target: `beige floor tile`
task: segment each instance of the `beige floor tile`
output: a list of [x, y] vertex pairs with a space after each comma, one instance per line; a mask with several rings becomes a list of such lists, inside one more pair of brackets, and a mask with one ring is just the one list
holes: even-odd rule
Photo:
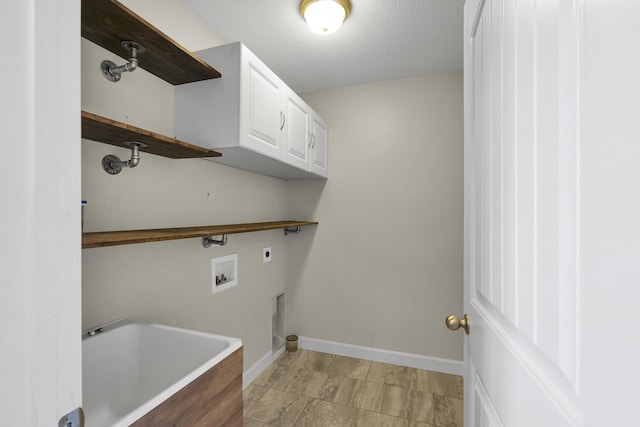
[[385, 389], [386, 385], [367, 381], [360, 388], [358, 395], [355, 396], [355, 407], [371, 411], [379, 412], [381, 411], [383, 402]]
[[322, 365], [327, 366], [333, 358], [334, 355], [302, 349], [299, 349], [294, 352], [283, 352], [276, 361], [279, 365], [284, 365], [301, 367], [307, 369], [318, 364], [320, 368], [319, 371], [322, 371]]
[[419, 422], [414, 420], [410, 420], [409, 422], [409, 426], [407, 427], [437, 427], [435, 425]]
[[435, 425], [445, 427], [463, 427], [463, 400], [437, 395], [434, 395], [435, 421]]
[[410, 389], [393, 386], [386, 386], [384, 398], [381, 412], [389, 415], [409, 419], [411, 410], [410, 405]]
[[299, 350], [295, 352], [283, 352], [278, 358], [275, 363], [276, 363], [283, 366], [291, 366], [295, 360], [299, 357], [301, 353], [305, 351], [306, 350]]
[[245, 421], [245, 427], [324, 426], [409, 427], [462, 427], [463, 403], [463, 379], [458, 376], [361, 360], [300, 349], [293, 353], [284, 353], [257, 378], [243, 393]]
[[267, 383], [271, 375], [275, 372], [279, 365], [276, 363], [272, 363], [251, 383], [253, 384], [261, 386], [266, 386]]
[[328, 376], [327, 374], [327, 379], [321, 388], [319, 392], [317, 397], [322, 400], [330, 401], [334, 401], [335, 398], [341, 386], [344, 377], [338, 376]]
[[348, 426], [352, 425], [357, 409], [355, 408], [316, 399], [312, 399], [303, 410], [295, 424], [296, 426], [317, 427], [327, 427], [331, 426], [340, 427]]
[[328, 367], [336, 356], [329, 354], [325, 353], [308, 351], [302, 350], [299, 356], [294, 359], [293, 366], [301, 367], [307, 370], [326, 373], [328, 372]]
[[[310, 397], [320, 398], [320, 393], [324, 391], [324, 387], [329, 377], [326, 373], [310, 371], [301, 368], [297, 368], [302, 370], [301, 374], [296, 375], [295, 379], [290, 382], [286, 388], [286, 391], [297, 394]], [[288, 367], [288, 369], [292, 369], [292, 367]]]
[[410, 396], [411, 398], [411, 410], [409, 419], [425, 423], [433, 424], [435, 420], [434, 417], [434, 398], [433, 394], [418, 390], [411, 390]]
[[464, 380], [462, 376], [456, 376], [456, 382], [458, 390], [458, 398], [460, 399], [464, 399]]
[[244, 418], [243, 423], [243, 427], [264, 427], [267, 426], [263, 423], [253, 420], [246, 418]]
[[272, 389], [269, 389], [247, 414], [246, 418], [261, 422], [268, 425], [276, 427], [286, 427], [293, 426], [305, 407], [311, 399], [307, 397]]
[[[359, 409], [352, 425], [354, 427], [409, 427], [409, 420], [402, 418], [392, 416], [370, 411]], [[419, 427], [423, 426], [415, 426]]]
[[430, 378], [429, 391], [432, 393], [443, 396], [455, 398], [458, 398], [459, 394], [458, 389], [458, 384], [456, 380], [457, 376], [443, 373], [435, 372], [430, 372]]
[[392, 385], [406, 388], [410, 388], [412, 381], [412, 377], [416, 370], [417, 369], [394, 365], [377, 362], [372, 362], [369, 372], [367, 376], [367, 381]]
[[431, 392], [430, 386], [430, 382], [431, 372], [426, 370], [419, 369], [415, 369], [412, 376], [411, 384], [411, 388], [414, 389], [421, 390], [427, 392]]
[[352, 378], [340, 377], [342, 380], [340, 385], [333, 399], [334, 403], [355, 407], [356, 406], [356, 402], [363, 390], [365, 385], [364, 381]]
[[330, 375], [336, 375], [363, 380], [365, 380], [372, 362], [353, 358], [341, 356], [335, 356], [328, 367], [327, 373]]
[[356, 379], [343, 377], [341, 384], [334, 397], [333, 402], [357, 408], [380, 412], [381, 410], [384, 397], [384, 392], [385, 384], [373, 383]]
[[434, 423], [434, 408], [433, 395], [423, 391], [387, 385], [385, 389], [385, 395], [381, 411], [383, 413], [394, 416], [427, 423]]
[[246, 415], [249, 411], [255, 404], [264, 394], [268, 389], [265, 387], [259, 386], [252, 383], [243, 391], [244, 415]]
[[285, 366], [279, 365], [269, 378], [265, 386], [269, 388], [285, 391], [294, 383], [298, 383], [298, 378], [305, 373], [305, 369], [289, 366]]

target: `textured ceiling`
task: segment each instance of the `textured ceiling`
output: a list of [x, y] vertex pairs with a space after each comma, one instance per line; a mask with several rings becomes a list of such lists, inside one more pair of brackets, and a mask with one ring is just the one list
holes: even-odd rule
[[230, 42], [241, 41], [248, 47], [295, 91], [301, 93], [357, 84], [453, 70], [462, 70], [463, 58], [463, 0], [351, 0], [354, 10], [338, 32], [324, 36], [313, 33], [299, 14], [299, 0], [183, 0], [185, 4], [204, 19], [224, 39]]

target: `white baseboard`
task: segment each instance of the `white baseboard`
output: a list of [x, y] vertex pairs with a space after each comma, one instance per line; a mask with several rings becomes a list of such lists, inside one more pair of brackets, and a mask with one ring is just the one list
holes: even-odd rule
[[[298, 347], [303, 349], [385, 363], [463, 376], [464, 366], [462, 361], [432, 357], [361, 346], [305, 337], [299, 337]], [[249, 385], [272, 363], [286, 350], [284, 345], [276, 353], [268, 352], [257, 362], [243, 373], [243, 390]]]
[[263, 357], [243, 373], [243, 390], [255, 380], [261, 373], [283, 353], [285, 349], [284, 344], [279, 350], [274, 353], [270, 352], [266, 353]]
[[464, 371], [464, 365], [462, 361], [452, 360], [387, 350], [341, 343], [305, 337], [299, 337], [299, 348], [315, 351], [367, 360], [409, 367], [463, 376]]

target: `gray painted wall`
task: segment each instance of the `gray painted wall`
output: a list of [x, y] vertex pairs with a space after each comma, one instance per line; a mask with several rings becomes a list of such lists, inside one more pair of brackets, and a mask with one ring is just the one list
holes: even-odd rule
[[443, 325], [446, 315], [462, 312], [463, 288], [463, 110], [462, 73], [428, 75], [307, 94], [304, 99], [330, 123], [330, 179], [325, 183], [289, 182], [290, 214], [294, 217], [313, 218], [321, 222], [313, 239], [306, 234], [290, 245], [289, 321], [300, 335], [352, 344], [444, 358], [462, 360], [462, 335], [449, 332]]

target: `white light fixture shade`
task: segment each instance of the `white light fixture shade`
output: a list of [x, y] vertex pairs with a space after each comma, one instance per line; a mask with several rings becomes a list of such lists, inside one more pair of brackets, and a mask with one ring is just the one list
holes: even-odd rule
[[349, 1], [323, 0], [304, 0], [300, 6], [303, 17], [311, 29], [318, 34], [330, 34], [338, 30], [350, 12], [350, 5]]

